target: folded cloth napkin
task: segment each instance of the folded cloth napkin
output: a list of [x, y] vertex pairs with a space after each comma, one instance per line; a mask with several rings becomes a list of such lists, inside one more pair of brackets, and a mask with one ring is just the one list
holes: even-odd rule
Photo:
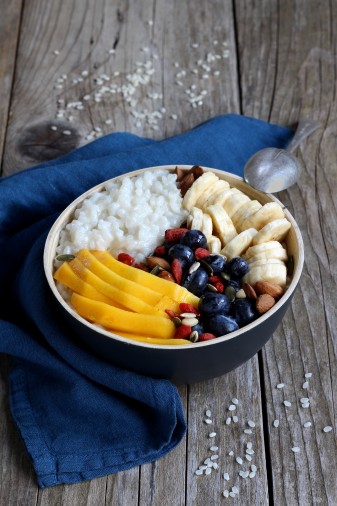
[[61, 158], [29, 169], [0, 180], [0, 246], [1, 250], [0, 281], [4, 301], [0, 309], [0, 351], [14, 357], [10, 378], [10, 408], [33, 464], [40, 488], [63, 483], [74, 483], [127, 469], [163, 457], [180, 442], [187, 430], [180, 399], [176, 387], [168, 381], [149, 378], [114, 366], [92, 355], [73, 340], [71, 332], [56, 316], [55, 305], [44, 276], [42, 258], [45, 238], [52, 224], [60, 212], [76, 197], [98, 183], [123, 173], [149, 166], [169, 164], [195, 164], [217, 168], [241, 175], [244, 164], [254, 152], [267, 146], [285, 147], [292, 136], [291, 130], [239, 115], [223, 115], [208, 121], [188, 132], [162, 141], [155, 141], [124, 133], [112, 133]]

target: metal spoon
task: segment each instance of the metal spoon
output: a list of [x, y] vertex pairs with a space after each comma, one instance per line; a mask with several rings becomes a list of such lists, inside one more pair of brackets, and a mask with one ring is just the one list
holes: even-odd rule
[[250, 185], [256, 189], [266, 193], [275, 193], [286, 189], [295, 184], [300, 175], [301, 169], [299, 161], [292, 153], [298, 147], [300, 143], [320, 126], [319, 122], [308, 120], [301, 120], [298, 124], [294, 137], [286, 149], [272, 148], [266, 148], [259, 151], [252, 156], [247, 162], [244, 168], [244, 180]]

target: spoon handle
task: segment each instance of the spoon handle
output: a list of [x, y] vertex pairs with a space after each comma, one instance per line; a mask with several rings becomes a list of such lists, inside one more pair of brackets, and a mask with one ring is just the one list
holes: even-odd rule
[[295, 151], [295, 149], [299, 146], [302, 141], [317, 129], [321, 126], [319, 122], [314, 120], [302, 119], [298, 123], [296, 131], [291, 141], [287, 147], [286, 150], [291, 153]]

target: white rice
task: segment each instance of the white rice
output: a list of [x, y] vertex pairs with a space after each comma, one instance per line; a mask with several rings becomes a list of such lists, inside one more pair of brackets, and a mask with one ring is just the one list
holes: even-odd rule
[[85, 199], [75, 211], [74, 218], [61, 232], [56, 254], [74, 254], [81, 249], [87, 249], [108, 250], [115, 257], [121, 252], [127, 253], [134, 257], [137, 263], [145, 259], [164, 239], [164, 233], [166, 229], [179, 227], [186, 219], [187, 213], [182, 207], [182, 198], [176, 184], [176, 175], [160, 169], [160, 171], [150, 171], [135, 177], [126, 177], [121, 180], [107, 183], [102, 191], [96, 192]]

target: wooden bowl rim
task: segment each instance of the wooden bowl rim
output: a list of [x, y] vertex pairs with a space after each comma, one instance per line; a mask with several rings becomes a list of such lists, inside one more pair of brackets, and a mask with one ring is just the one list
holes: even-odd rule
[[55, 250], [61, 230], [65, 225], [78, 205], [86, 198], [94, 192], [102, 190], [107, 183], [127, 177], [134, 177], [149, 171], [165, 170], [172, 172], [177, 166], [185, 171], [190, 169], [193, 165], [176, 164], [147, 167], [123, 174], [104, 181], [83, 193], [68, 205], [56, 220], [50, 230], [45, 243], [43, 258], [44, 269], [47, 281], [53, 294], [65, 310], [80, 323], [92, 330], [109, 338], [131, 346], [177, 352], [188, 349], [189, 346], [198, 347], [212, 346], [235, 338], [257, 327], [277, 312], [287, 301], [292, 295], [300, 279], [304, 262], [304, 247], [300, 230], [295, 220], [284, 204], [271, 194], [266, 194], [254, 189], [245, 182], [242, 177], [218, 169], [202, 166], [205, 171], [212, 171], [220, 178], [228, 181], [231, 186], [238, 186], [249, 196], [263, 203], [274, 201], [281, 205], [287, 218], [290, 222], [296, 239], [298, 255], [295, 261], [293, 277], [286, 291], [282, 297], [268, 312], [249, 324], [231, 333], [212, 340], [186, 345], [161, 345], [145, 343], [122, 337], [89, 322], [77, 314], [61, 295], [57, 289], [53, 276], [53, 263], [55, 256]]

